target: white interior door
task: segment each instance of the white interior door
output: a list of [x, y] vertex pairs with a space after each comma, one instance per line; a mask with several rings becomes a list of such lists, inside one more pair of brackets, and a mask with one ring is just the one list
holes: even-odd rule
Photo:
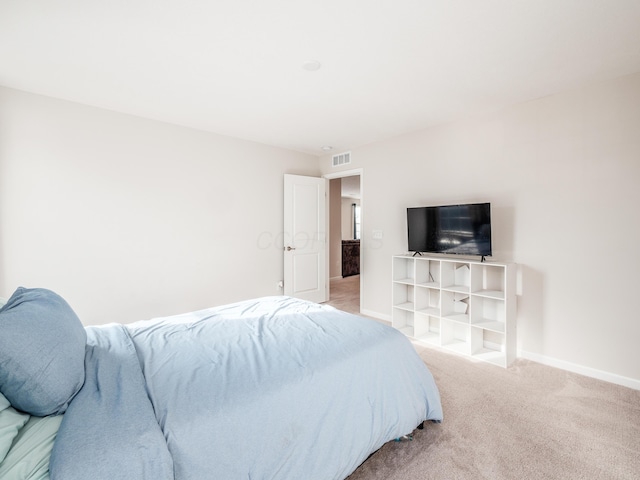
[[326, 179], [294, 175], [284, 175], [284, 294], [290, 296], [319, 303], [327, 301], [327, 247], [326, 236], [327, 232], [326, 203]]

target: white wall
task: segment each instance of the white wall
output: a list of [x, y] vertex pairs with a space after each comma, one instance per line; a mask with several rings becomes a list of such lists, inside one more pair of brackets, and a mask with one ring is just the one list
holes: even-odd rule
[[[486, 116], [437, 127], [352, 150], [352, 168], [363, 167], [366, 194], [364, 213], [362, 310], [389, 319], [391, 312], [391, 255], [406, 251], [406, 207], [414, 206], [486, 201], [492, 202], [494, 259], [519, 263], [518, 347], [523, 355], [552, 364], [606, 372], [609, 378], [619, 376], [640, 383], [640, 324], [637, 305], [640, 262], [640, 73], [605, 83], [529, 102]], [[329, 157], [321, 159], [323, 173], [334, 172]], [[372, 230], [383, 230], [383, 241], [371, 239]]]
[[[276, 294], [275, 283], [282, 278], [282, 252], [275, 240], [282, 227], [282, 174], [335, 173], [327, 156], [318, 162], [311, 156], [6, 89], [0, 87], [0, 297], [8, 297], [18, 285], [50, 287], [64, 295], [86, 324], [133, 320], [182, 312], [255, 296]], [[493, 206], [495, 260], [512, 260], [519, 264], [518, 347], [524, 355], [569, 366], [575, 365], [640, 382], [640, 329], [636, 304], [640, 251], [640, 73], [612, 81], [518, 105], [492, 115], [433, 128], [352, 150], [352, 168], [363, 168], [365, 187], [362, 251], [363, 311], [390, 318], [390, 255], [406, 250], [406, 206], [490, 200]], [[383, 230], [383, 240], [371, 239], [372, 230]]]
[[66, 298], [85, 324], [125, 322], [183, 312], [252, 297], [282, 293], [275, 288], [283, 273], [281, 244], [277, 240], [282, 229], [283, 193], [283, 173], [319, 175], [316, 157], [8, 89], [0, 88], [0, 296], [8, 297], [18, 285], [52, 288]]
[[353, 204], [360, 205], [360, 199], [356, 199], [352, 198], [342, 197], [341, 202], [341, 238], [344, 240], [352, 240], [354, 235], [353, 233], [354, 227], [353, 208]]
[[342, 203], [341, 190], [342, 178], [337, 178], [329, 180], [329, 207], [330, 211], [329, 215], [330, 225], [329, 224], [330, 257], [329, 278], [337, 278], [342, 276], [342, 246], [341, 239]]

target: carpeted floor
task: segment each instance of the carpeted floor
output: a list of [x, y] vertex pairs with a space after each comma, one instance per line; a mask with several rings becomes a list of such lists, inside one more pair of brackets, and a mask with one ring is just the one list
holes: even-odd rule
[[[467, 479], [563, 479], [640, 479], [640, 391], [634, 390], [520, 359], [507, 369], [473, 361], [437, 348], [415, 344], [415, 348], [433, 374], [441, 394], [445, 419], [442, 424], [427, 424], [424, 430], [416, 430], [413, 441], [388, 443], [375, 453], [350, 476], [348, 480]], [[332, 281], [332, 301], [335, 286]]]

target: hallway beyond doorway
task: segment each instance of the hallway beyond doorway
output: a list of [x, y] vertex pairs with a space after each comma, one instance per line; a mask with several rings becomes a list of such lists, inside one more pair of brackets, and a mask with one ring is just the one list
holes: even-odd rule
[[353, 275], [348, 277], [338, 277], [330, 279], [330, 300], [326, 304], [350, 313], [359, 314], [360, 310], [360, 275]]

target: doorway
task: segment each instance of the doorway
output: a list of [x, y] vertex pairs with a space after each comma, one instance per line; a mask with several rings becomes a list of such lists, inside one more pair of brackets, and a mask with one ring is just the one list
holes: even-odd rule
[[362, 254], [361, 243], [363, 198], [362, 191], [362, 169], [357, 169], [324, 176], [329, 182], [329, 298], [328, 304], [345, 311], [359, 314], [361, 305], [361, 291], [362, 279], [361, 275], [362, 261]]

